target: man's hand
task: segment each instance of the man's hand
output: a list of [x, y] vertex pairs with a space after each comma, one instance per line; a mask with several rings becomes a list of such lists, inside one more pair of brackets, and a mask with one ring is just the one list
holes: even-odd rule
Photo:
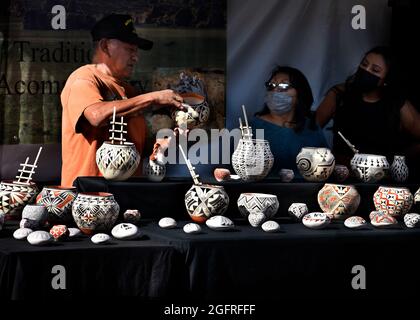
[[155, 104], [164, 105], [171, 105], [176, 107], [180, 109], [185, 109], [182, 105], [183, 101], [183, 98], [177, 93], [172, 90], [168, 89], [165, 90], [157, 91], [149, 93], [152, 95], [153, 101]]

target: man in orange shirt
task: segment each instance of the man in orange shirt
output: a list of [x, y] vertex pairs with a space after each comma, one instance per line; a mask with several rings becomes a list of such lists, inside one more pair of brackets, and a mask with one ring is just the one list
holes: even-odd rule
[[100, 175], [95, 159], [97, 150], [108, 137], [108, 123], [115, 107], [118, 115], [128, 117], [128, 140], [134, 143], [141, 154], [145, 142], [146, 134], [146, 126], [141, 112], [150, 105], [161, 105], [182, 108], [183, 97], [171, 90], [162, 90], [139, 95], [136, 95], [134, 88], [128, 84], [125, 80], [130, 77], [138, 60], [138, 49], [151, 50], [153, 42], [137, 37], [131, 16], [114, 14], [104, 18], [97, 23], [91, 31], [95, 47], [93, 57], [93, 64], [86, 65], [79, 68], [70, 75], [62, 92], [61, 99], [63, 109], [62, 116], [62, 186], [71, 186], [78, 176], [96, 176]]

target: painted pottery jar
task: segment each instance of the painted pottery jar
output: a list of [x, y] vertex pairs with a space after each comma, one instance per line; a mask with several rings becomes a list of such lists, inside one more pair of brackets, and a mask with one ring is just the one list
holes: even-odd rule
[[350, 173], [348, 168], [344, 165], [336, 164], [334, 168], [333, 175], [335, 179], [339, 182], [343, 182], [348, 178]]
[[330, 214], [335, 219], [344, 219], [351, 215], [355, 213], [359, 205], [361, 200], [360, 195], [354, 186], [350, 185], [329, 184], [325, 184], [323, 188], [318, 192], [318, 203], [323, 212]]
[[105, 179], [121, 181], [126, 180], [134, 174], [140, 162], [140, 155], [133, 143], [127, 142], [123, 144], [113, 144], [109, 142], [104, 142], [96, 153], [96, 162], [100, 172], [101, 172]]
[[299, 171], [305, 180], [313, 182], [318, 182], [327, 180], [333, 172], [335, 164], [335, 158], [331, 151], [327, 148], [303, 147], [296, 158], [296, 164]]
[[356, 153], [353, 157], [351, 161], [351, 168], [355, 175], [358, 179], [364, 182], [371, 183], [375, 183], [379, 181], [387, 175], [389, 170], [389, 164], [385, 156], [380, 155]]
[[86, 234], [92, 234], [97, 231], [108, 231], [112, 229], [118, 217], [120, 208], [113, 195], [109, 193], [98, 192], [96, 193], [79, 193], [74, 201], [72, 205], [72, 215], [77, 225], [82, 232]]
[[396, 182], [400, 182], [398, 183], [405, 182], [408, 178], [409, 174], [409, 170], [407, 164], [406, 166], [405, 157], [403, 156], [395, 155], [394, 158], [393, 162], [390, 168], [391, 178]]
[[48, 220], [52, 223], [59, 223], [66, 222], [70, 221], [72, 217], [71, 212], [72, 205], [77, 195], [77, 191], [75, 187], [51, 186], [45, 186], [36, 198], [36, 203], [44, 205], [47, 209], [49, 213]]
[[254, 193], [242, 193], [239, 197], [237, 202], [238, 208], [243, 217], [247, 218], [249, 214], [254, 214], [261, 213], [265, 216], [265, 220], [267, 220], [274, 216], [277, 212], [279, 207], [279, 202], [277, 196], [272, 194]]
[[410, 209], [413, 203], [413, 196], [408, 188], [401, 188], [381, 186], [374, 194], [373, 199], [376, 210], [393, 217], [397, 217], [402, 216], [407, 213]]
[[237, 175], [239, 175], [242, 180], [247, 181], [255, 181], [263, 179], [268, 175], [274, 163], [274, 158], [270, 148], [269, 142], [267, 140], [259, 139], [240, 139], [238, 144], [232, 156], [232, 166]]
[[189, 189], [185, 195], [185, 205], [188, 213], [193, 221], [198, 223], [202, 223], [212, 216], [224, 214], [228, 207], [229, 203], [229, 197], [222, 186], [213, 185], [207, 184], [201, 185], [194, 185]]
[[0, 213], [2, 212], [6, 214], [5, 219], [8, 220], [20, 220], [21, 213], [25, 205], [33, 202], [38, 192], [38, 189], [35, 183], [31, 182], [27, 184], [10, 181], [2, 181], [0, 184]]
[[195, 116], [193, 113], [176, 109], [172, 113], [172, 118], [176, 123], [178, 118], [181, 111], [185, 117], [186, 115], [187, 128], [190, 129], [197, 127], [203, 126], [208, 120], [210, 115], [210, 108], [204, 96], [196, 93], [190, 92], [186, 92], [188, 93], [183, 93], [179, 94], [184, 98], [184, 103], [188, 105], [192, 108], [195, 113]]
[[166, 165], [162, 164], [157, 161], [153, 161], [145, 158], [143, 168], [143, 173], [148, 179], [149, 180], [155, 182], [159, 182], [163, 180], [166, 174]]

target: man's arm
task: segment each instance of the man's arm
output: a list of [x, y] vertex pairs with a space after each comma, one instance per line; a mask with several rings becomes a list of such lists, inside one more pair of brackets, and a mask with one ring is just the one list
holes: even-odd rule
[[120, 116], [128, 116], [137, 114], [138, 112], [152, 104], [174, 106], [178, 108], [182, 108], [183, 98], [178, 94], [172, 90], [164, 90], [152, 92], [140, 95], [127, 99], [121, 100], [97, 102], [89, 106], [84, 110], [83, 114], [86, 119], [92, 126], [97, 127], [99, 126], [109, 119], [113, 113], [113, 108], [116, 107], [116, 113]]

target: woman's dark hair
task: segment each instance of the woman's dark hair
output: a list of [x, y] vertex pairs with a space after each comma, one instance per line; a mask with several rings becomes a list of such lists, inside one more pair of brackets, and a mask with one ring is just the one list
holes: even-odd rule
[[[271, 72], [270, 76], [267, 81], [271, 81], [276, 74], [282, 73], [287, 74], [289, 77], [290, 84], [296, 89], [297, 93], [297, 103], [295, 107], [295, 111], [293, 119], [294, 127], [295, 132], [299, 132], [303, 130], [305, 126], [306, 119], [309, 118], [311, 122], [310, 123], [310, 128], [315, 129], [316, 127], [313, 113], [311, 111], [311, 107], [313, 103], [313, 97], [311, 88], [307, 79], [303, 73], [299, 70], [295, 68], [287, 66], [276, 66]], [[271, 112], [265, 103], [263, 109], [259, 112], [255, 115], [263, 115]]]

